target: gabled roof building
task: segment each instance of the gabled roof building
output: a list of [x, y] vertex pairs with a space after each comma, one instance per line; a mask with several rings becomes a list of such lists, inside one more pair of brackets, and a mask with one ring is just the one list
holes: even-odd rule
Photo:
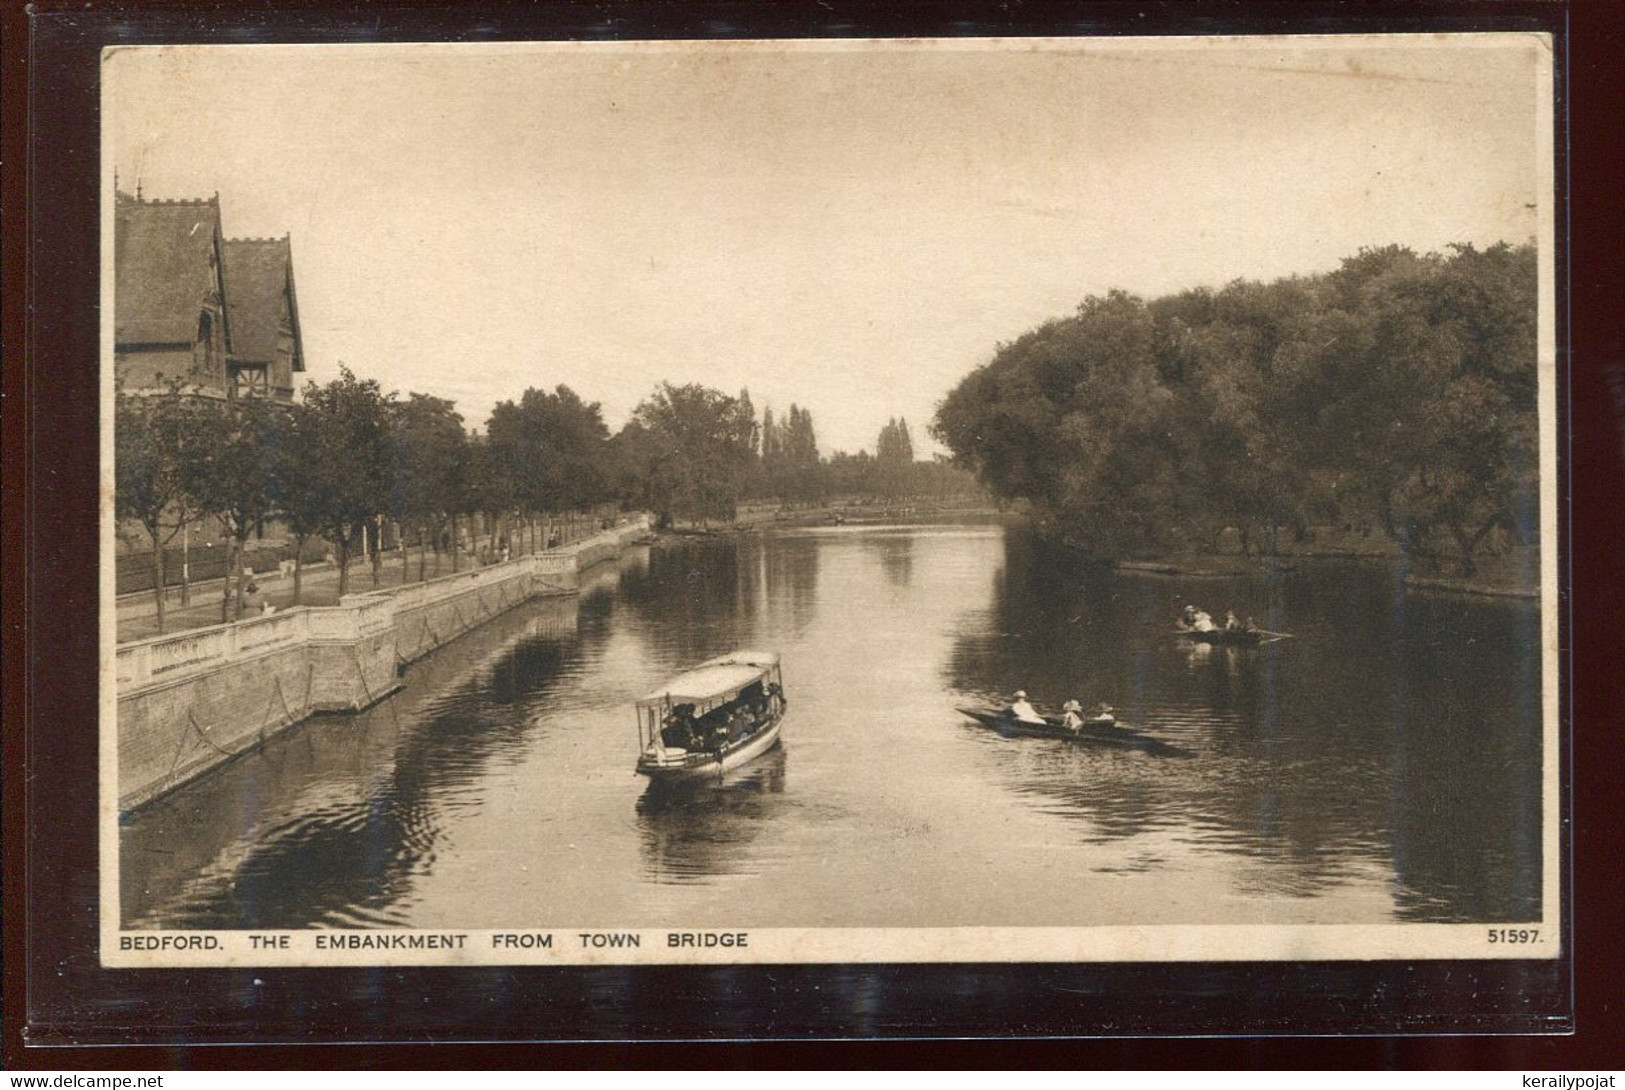
[[146, 200], [120, 192], [115, 199], [115, 353], [118, 378], [126, 389], [153, 389], [177, 382], [196, 392], [225, 397], [232, 386], [228, 368], [229, 337], [222, 235], [218, 196], [202, 200]]
[[222, 232], [219, 196], [198, 200], [152, 200], [120, 192], [115, 197], [115, 358], [119, 382], [127, 390], [164, 389], [175, 383], [197, 394], [225, 398], [251, 394], [292, 401], [294, 374], [305, 370], [292, 268], [290, 238], [226, 240]]
[[295, 373], [305, 372], [291, 257], [291, 238], [227, 239], [224, 248], [225, 266], [230, 289], [227, 296], [227, 312], [231, 330], [230, 369], [239, 392], [249, 392], [291, 401]]

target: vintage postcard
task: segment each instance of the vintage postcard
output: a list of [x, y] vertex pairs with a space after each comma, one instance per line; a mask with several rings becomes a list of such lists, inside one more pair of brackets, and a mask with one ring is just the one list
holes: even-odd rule
[[1563, 952], [1553, 53], [1545, 34], [118, 47], [103, 53], [101, 963], [112, 967], [1556, 958]]

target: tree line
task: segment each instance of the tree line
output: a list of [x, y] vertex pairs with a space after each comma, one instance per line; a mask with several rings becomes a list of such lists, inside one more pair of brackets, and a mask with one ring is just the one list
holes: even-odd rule
[[1330, 273], [1194, 289], [1149, 300], [1115, 289], [998, 347], [990, 361], [963, 379], [938, 406], [932, 433], [1000, 497], [1030, 502], [1050, 531], [1108, 560], [1181, 548], [1216, 549], [1221, 535], [1233, 530], [1245, 552], [1274, 553], [1284, 531], [1301, 539], [1320, 526], [1381, 527], [1402, 554], [1434, 567], [1448, 558], [1469, 576], [1487, 540], [1533, 544], [1539, 527], [1535, 248], [1502, 243], [1483, 250], [1460, 244], [1441, 255], [1395, 246], [1362, 250]]
[[[567, 386], [530, 390], [494, 406], [482, 432], [470, 431], [452, 401], [419, 393], [400, 395], [342, 368], [338, 379], [307, 384], [298, 402], [204, 398], [182, 388], [117, 394], [115, 430], [115, 510], [120, 523], [139, 525], [152, 553], [157, 630], [164, 631], [166, 549], [186, 528], [212, 518], [228, 538], [228, 580], [220, 620], [243, 615], [242, 558], [249, 538], [270, 522], [280, 523], [294, 542], [293, 599], [299, 601], [305, 544], [320, 539], [332, 549], [341, 597], [349, 588], [351, 562], [387, 521], [397, 531], [404, 582], [410, 575], [409, 545], [417, 545], [418, 579], [427, 578], [427, 554], [449, 551], [453, 572], [461, 568], [464, 534], [488, 533], [495, 549], [529, 551], [548, 546], [556, 520], [611, 506], [655, 512], [662, 526], [677, 519], [730, 521], [743, 498], [814, 504], [835, 496], [941, 496], [976, 489], [970, 476], [944, 462], [915, 463], [905, 421], [890, 421], [881, 434], [876, 454], [820, 456], [811, 411], [794, 405], [778, 419], [768, 409], [759, 421], [747, 390], [735, 396], [698, 384], [659, 386], [612, 437], [597, 403], [586, 402]], [[370, 551], [375, 585], [382, 559], [375, 547]]]

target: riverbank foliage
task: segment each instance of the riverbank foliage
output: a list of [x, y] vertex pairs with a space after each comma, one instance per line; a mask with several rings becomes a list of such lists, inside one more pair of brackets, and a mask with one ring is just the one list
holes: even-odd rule
[[1317, 526], [1379, 525], [1401, 552], [1431, 567], [1448, 560], [1469, 576], [1482, 548], [1534, 543], [1539, 528], [1535, 248], [1500, 244], [1484, 250], [1458, 245], [1442, 256], [1395, 246], [1363, 250], [1331, 273], [1190, 290], [1150, 300], [1122, 291], [1086, 298], [1070, 316], [1050, 321], [997, 348], [992, 359], [957, 385], [939, 405], [932, 432], [1000, 498], [1030, 501], [1052, 533], [1103, 558], [1119, 558], [1188, 548], [1211, 549], [1228, 529], [1238, 533], [1246, 551], [1275, 552], [1285, 532], [1301, 537]]
[[115, 428], [116, 516], [150, 549], [158, 631], [163, 631], [165, 574], [187, 569], [167, 563], [177, 535], [206, 522], [229, 541], [226, 570], [233, 574], [221, 601], [221, 621], [241, 617], [244, 605], [242, 559], [250, 537], [275, 523], [290, 537], [296, 602], [307, 541], [325, 541], [339, 570], [339, 594], [349, 590], [352, 557], [370, 556], [376, 586], [384, 539], [393, 537], [406, 581], [411, 546], [417, 548], [417, 577], [427, 579], [429, 550], [458, 570], [466, 547], [483, 537], [481, 560], [534, 551], [618, 508], [653, 511], [660, 521], [729, 522], [742, 500], [813, 505], [831, 500], [941, 498], [980, 492], [971, 475], [942, 461], [915, 463], [905, 421], [893, 420], [880, 433], [876, 454], [820, 456], [811, 411], [793, 404], [777, 419], [769, 408], [759, 419], [747, 391], [735, 396], [698, 384], [658, 386], [612, 437], [598, 403], [585, 401], [569, 387], [532, 388], [495, 406], [481, 431], [468, 429], [452, 401], [420, 393], [398, 394], [343, 368], [330, 383], [308, 383], [295, 403], [245, 396], [220, 400], [182, 386], [118, 394]]

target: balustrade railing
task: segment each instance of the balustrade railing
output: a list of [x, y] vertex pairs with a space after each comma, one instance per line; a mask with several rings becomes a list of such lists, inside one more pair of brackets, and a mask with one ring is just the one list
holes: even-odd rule
[[116, 656], [116, 684], [123, 690], [187, 675], [310, 640], [324, 641], [353, 640], [377, 633], [393, 624], [397, 613], [416, 608], [470, 589], [499, 583], [523, 574], [550, 576], [572, 573], [581, 563], [647, 532], [648, 516], [641, 516], [562, 548], [398, 588], [346, 595], [336, 607], [301, 607], [237, 622], [120, 644]]

